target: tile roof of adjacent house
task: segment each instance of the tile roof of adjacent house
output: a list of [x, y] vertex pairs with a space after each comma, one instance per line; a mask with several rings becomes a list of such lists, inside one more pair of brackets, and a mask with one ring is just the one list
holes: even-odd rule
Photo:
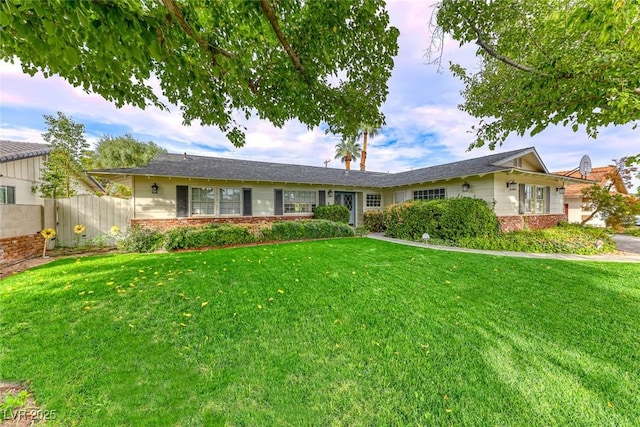
[[[565, 194], [565, 198], [578, 197], [582, 197], [582, 190], [596, 183], [604, 188], [613, 176], [613, 184], [612, 191], [624, 194], [628, 194], [628, 191], [624, 184], [616, 167], [612, 165], [608, 166], [598, 167], [593, 167], [585, 179], [592, 182], [572, 184], [566, 186]], [[570, 171], [566, 171], [554, 172], [554, 174], [576, 178], [582, 178], [581, 173], [577, 170]]]
[[[98, 170], [92, 170], [87, 173], [100, 176], [111, 175], [155, 176], [228, 180], [312, 184], [339, 185], [363, 187], [391, 187], [432, 182], [442, 180], [488, 174], [494, 172], [510, 170], [514, 167], [499, 165], [512, 159], [532, 153], [539, 159], [535, 148], [532, 147], [439, 165], [398, 173], [364, 172], [357, 170], [346, 171], [342, 169], [252, 161], [245, 160], [176, 154], [158, 154], [147, 166], [141, 167]], [[547, 170], [540, 161], [542, 169]]]
[[51, 149], [50, 145], [45, 144], [0, 140], [0, 162], [5, 162], [17, 160], [44, 155], [48, 153]]

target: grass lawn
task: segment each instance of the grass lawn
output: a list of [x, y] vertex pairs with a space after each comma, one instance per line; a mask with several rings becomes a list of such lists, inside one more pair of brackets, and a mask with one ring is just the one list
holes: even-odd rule
[[117, 255], [60, 260], [0, 281], [0, 379], [27, 382], [41, 408], [56, 413], [48, 425], [75, 426], [349, 425], [630, 426], [640, 424], [640, 265], [511, 258], [431, 250], [366, 239], [353, 238], [196, 252], [141, 255]]

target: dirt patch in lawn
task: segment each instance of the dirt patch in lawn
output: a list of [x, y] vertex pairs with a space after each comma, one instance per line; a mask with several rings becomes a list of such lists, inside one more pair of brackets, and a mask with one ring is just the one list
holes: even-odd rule
[[48, 419], [55, 419], [55, 413], [41, 410], [37, 405], [31, 393], [24, 386], [14, 383], [9, 383], [0, 381], [0, 404], [1, 412], [0, 427], [23, 427], [39, 425]]

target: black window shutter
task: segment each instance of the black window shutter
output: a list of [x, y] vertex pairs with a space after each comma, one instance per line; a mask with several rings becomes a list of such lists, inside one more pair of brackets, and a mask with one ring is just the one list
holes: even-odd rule
[[188, 192], [189, 186], [176, 186], [176, 217], [189, 217], [188, 200], [189, 196]]
[[275, 189], [274, 196], [275, 196], [274, 207], [274, 214], [277, 215], [283, 215], [283, 190], [281, 189]]
[[323, 206], [326, 205], [326, 191], [324, 190], [320, 190], [319, 193], [319, 206]]
[[523, 184], [519, 184], [519, 213], [524, 215], [525, 211], [525, 185]]
[[243, 188], [243, 210], [242, 212], [243, 216], [252, 216], [252, 192], [251, 188]]
[[550, 191], [551, 187], [550, 186], [546, 186], [545, 189], [545, 196], [544, 194], [545, 200], [545, 213], [548, 214], [550, 213]]

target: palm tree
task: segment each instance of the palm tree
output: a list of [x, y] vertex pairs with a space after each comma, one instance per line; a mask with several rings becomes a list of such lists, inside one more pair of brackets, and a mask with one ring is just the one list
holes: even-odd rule
[[350, 170], [351, 161], [356, 159], [360, 157], [361, 151], [360, 145], [353, 140], [343, 141], [336, 145], [336, 153], [335, 158], [340, 159], [342, 163], [345, 163], [346, 170]]
[[363, 136], [363, 145], [361, 155], [360, 170], [365, 172], [366, 166], [367, 144], [368, 136], [374, 137], [378, 134], [379, 128], [375, 126], [368, 124], [363, 123], [360, 127], [362, 127], [357, 137]]

